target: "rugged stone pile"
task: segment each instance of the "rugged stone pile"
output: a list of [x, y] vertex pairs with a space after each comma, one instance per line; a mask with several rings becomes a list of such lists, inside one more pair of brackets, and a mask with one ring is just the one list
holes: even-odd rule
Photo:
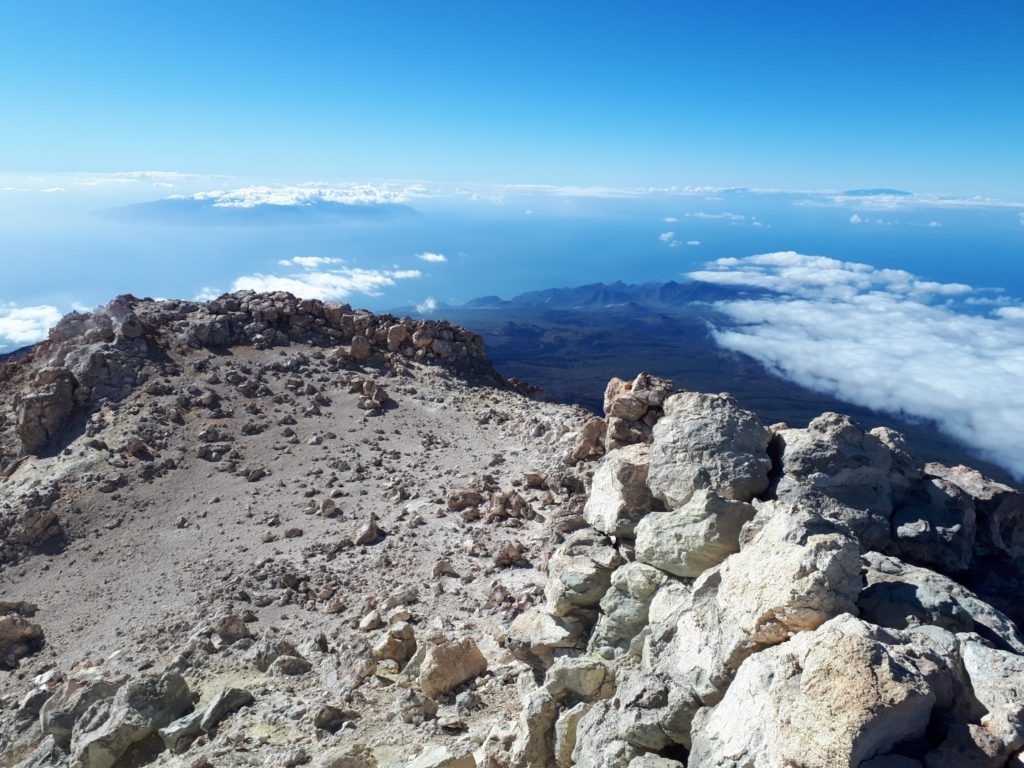
[[338, 349], [338, 361], [365, 361], [375, 357], [387, 360], [390, 367], [400, 367], [403, 361], [442, 362], [470, 373], [483, 374], [495, 385], [500, 379], [485, 362], [481, 336], [445, 321], [415, 320], [353, 309], [350, 305], [298, 299], [284, 292], [265, 294], [243, 291], [206, 302], [156, 301], [122, 295], [94, 313], [75, 312], [64, 317], [34, 352], [32, 361], [12, 361], [2, 378], [9, 378], [20, 363], [35, 370], [30, 392], [23, 394], [16, 403], [16, 432], [22, 452], [35, 453], [53, 445], [67, 428], [74, 413], [105, 399], [122, 397], [147, 378], [141, 373], [146, 361], [154, 359], [163, 348], [183, 346], [210, 349], [249, 346], [259, 349], [295, 344]]
[[1024, 494], [969, 469], [921, 462], [890, 429], [864, 431], [844, 415], [824, 414], [803, 428], [763, 424], [726, 394], [673, 393], [673, 383], [645, 374], [608, 383], [603, 417], [548, 402], [528, 386], [505, 384], [484, 357], [478, 336], [445, 323], [405, 320], [280, 295], [237, 294], [204, 304], [119, 298], [97, 314], [68, 316], [32, 354], [0, 367], [0, 766], [26, 768], [313, 766], [317, 768], [767, 768], [1024, 766]]
[[[297, 299], [288, 293], [259, 294], [241, 291], [209, 302], [157, 301], [122, 295], [94, 313], [74, 312], [63, 318], [31, 355], [0, 364], [0, 384], [14, 396], [0, 403], [0, 474], [9, 473], [21, 458], [54, 450], [76, 429], [87, 429], [100, 410], [142, 388], [155, 397], [175, 396], [166, 410], [217, 409], [216, 394], [197, 386], [179, 387], [153, 379], [162, 376], [180, 380], [182, 371], [169, 355], [188, 357], [189, 350], [296, 348], [329, 350], [333, 370], [342, 371], [366, 365], [377, 367], [390, 376], [403, 374], [411, 364], [437, 364], [454, 371], [464, 379], [499, 387], [505, 384], [486, 359], [480, 336], [445, 321], [416, 320], [352, 309], [349, 305]], [[39, 547], [63, 532], [51, 508], [58, 492], [55, 488], [0, 501], [0, 563], [22, 547]], [[388, 406], [388, 393], [377, 381], [353, 374], [344, 379], [364, 410], [375, 413]], [[260, 383], [263, 373], [258, 365], [256, 371], [233, 371], [230, 383], [248, 397], [267, 393]], [[297, 380], [294, 388], [297, 395], [312, 385]], [[219, 446], [212, 444], [207, 455], [220, 457]], [[144, 438], [131, 452], [146, 452]]]
[[693, 768], [804, 766], [940, 767], [1017, 765], [1024, 742], [1024, 639], [1017, 627], [1022, 604], [1011, 597], [1024, 570], [1018, 540], [1024, 520], [1024, 495], [966, 468], [923, 464], [906, 453], [899, 435], [883, 428], [866, 433], [844, 415], [824, 414], [802, 429], [763, 425], [728, 396], [681, 392], [664, 401], [664, 414], [653, 426], [651, 444], [610, 449], [597, 466], [586, 510], [591, 528], [574, 533], [551, 557], [545, 604], [517, 616], [509, 631], [511, 648], [545, 675], [526, 693], [511, 755], [486, 766], [689, 766]]

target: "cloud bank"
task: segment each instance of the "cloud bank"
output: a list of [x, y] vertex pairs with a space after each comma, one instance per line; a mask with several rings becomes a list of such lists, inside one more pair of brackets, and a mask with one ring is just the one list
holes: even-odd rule
[[48, 305], [22, 307], [12, 304], [0, 304], [0, 351], [8, 350], [35, 343], [46, 337], [49, 331], [64, 315], [56, 306]]
[[803, 385], [873, 409], [935, 421], [944, 431], [1010, 471], [1020, 480], [1024, 474], [1024, 307], [1001, 307], [988, 314], [967, 311], [968, 300], [976, 290], [966, 284], [929, 282], [907, 272], [789, 252], [713, 261], [703, 270], [689, 274], [692, 279], [720, 284], [766, 288], [779, 294], [775, 298], [721, 302], [715, 306], [733, 322], [714, 329], [716, 341], [723, 347], [750, 355], [772, 370]]
[[[294, 257], [278, 263], [284, 266], [296, 267], [297, 271], [286, 274], [272, 274], [258, 273], [241, 276], [233, 282], [231, 291], [250, 290], [260, 292], [287, 291], [301, 298], [325, 300], [342, 300], [356, 292], [370, 296], [381, 296], [383, 288], [395, 285], [398, 280], [414, 279], [423, 276], [419, 270], [386, 270], [339, 266], [344, 260], [324, 257]], [[321, 268], [330, 265], [328, 269]]]
[[189, 200], [206, 202], [216, 208], [238, 208], [249, 209], [261, 206], [306, 207], [324, 203], [343, 205], [383, 205], [404, 203], [420, 194], [420, 187], [396, 187], [361, 184], [340, 187], [314, 185], [292, 186], [251, 186], [226, 191], [220, 190], [184, 195], [169, 196], [167, 200]]

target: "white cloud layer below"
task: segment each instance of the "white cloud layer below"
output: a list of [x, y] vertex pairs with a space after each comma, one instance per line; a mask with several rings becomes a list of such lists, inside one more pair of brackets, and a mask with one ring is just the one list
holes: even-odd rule
[[418, 187], [399, 187], [359, 184], [344, 186], [303, 185], [299, 186], [251, 186], [227, 191], [221, 190], [184, 195], [172, 196], [168, 199], [190, 199], [202, 201], [210, 201], [213, 207], [232, 208], [252, 208], [265, 205], [276, 206], [308, 206], [324, 203], [348, 205], [395, 204], [404, 203], [425, 191]]
[[383, 288], [395, 285], [397, 280], [420, 278], [423, 274], [418, 270], [384, 270], [349, 267], [339, 267], [328, 269], [319, 269], [323, 265], [337, 263], [342, 260], [319, 257], [297, 257], [287, 260], [286, 266], [304, 267], [303, 270], [284, 275], [258, 273], [237, 278], [232, 285], [232, 291], [249, 290], [260, 292], [287, 291], [301, 298], [325, 300], [338, 300], [346, 298], [355, 292], [371, 296], [381, 296]]
[[882, 270], [866, 265], [788, 252], [711, 262], [705, 270], [689, 275], [697, 281], [765, 288], [779, 292], [779, 297], [721, 302], [716, 307], [736, 324], [714, 330], [719, 345], [754, 357], [770, 369], [805, 386], [878, 410], [934, 420], [943, 430], [1024, 479], [1024, 317], [1024, 308], [1003, 306], [988, 314], [966, 313], [954, 301], [972, 292], [970, 285], [933, 283], [899, 270]]
[[14, 348], [34, 343], [46, 337], [49, 330], [59, 321], [63, 314], [56, 306], [48, 305], [21, 307], [11, 304], [0, 304], [0, 350]]

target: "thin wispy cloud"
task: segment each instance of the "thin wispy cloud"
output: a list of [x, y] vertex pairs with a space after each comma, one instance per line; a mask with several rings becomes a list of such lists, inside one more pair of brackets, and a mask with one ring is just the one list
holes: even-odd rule
[[311, 269], [326, 265], [344, 263], [343, 259], [331, 257], [307, 256], [297, 256], [289, 259], [280, 260], [278, 264], [282, 266], [296, 266]]
[[1024, 478], [1024, 340], [1024, 306], [1001, 307], [988, 314], [970, 313], [964, 306], [975, 289], [960, 283], [940, 283], [922, 279], [906, 271], [879, 269], [863, 264], [787, 252], [713, 261], [703, 270], [690, 273], [691, 279], [722, 284], [763, 288], [778, 292], [773, 298], [722, 302], [715, 306], [732, 322], [714, 329], [716, 341], [723, 347], [747, 354], [776, 372], [803, 385], [874, 409], [937, 421], [941, 429]]
[[447, 257], [443, 254], [434, 252], [423, 252], [416, 254], [416, 257], [426, 262], [435, 263], [442, 263], [447, 261]]
[[744, 215], [727, 212], [708, 213], [706, 212], [685, 213], [686, 217], [703, 220], [723, 220], [733, 222], [739, 222], [744, 221], [748, 218]]

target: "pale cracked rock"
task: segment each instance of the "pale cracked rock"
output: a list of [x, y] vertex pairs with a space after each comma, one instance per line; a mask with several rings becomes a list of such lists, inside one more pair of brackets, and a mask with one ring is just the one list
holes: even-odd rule
[[112, 698], [99, 701], [88, 709], [74, 725], [71, 742], [72, 763], [84, 768], [111, 768], [131, 746], [144, 740], [175, 720], [193, 706], [186, 681], [177, 673], [166, 673], [162, 676], [145, 675], [127, 682]]
[[739, 407], [731, 395], [686, 392], [673, 395], [664, 402], [665, 414], [654, 427], [648, 483], [651, 491], [671, 509], [685, 504], [697, 489], [711, 489], [726, 498], [748, 502], [768, 489], [771, 464], [767, 451], [770, 434], [755, 414]]
[[622, 537], [631, 537], [638, 522], [653, 509], [660, 508], [647, 485], [649, 462], [649, 448], [645, 445], [632, 445], [608, 452], [601, 460], [595, 472], [589, 497], [584, 510], [585, 519], [595, 528], [611, 536]]
[[912, 489], [902, 504], [892, 514], [892, 527], [895, 541], [904, 559], [948, 573], [960, 572], [968, 569], [973, 562], [976, 531], [976, 514], [973, 498], [956, 484], [938, 477], [927, 477]]
[[352, 340], [350, 348], [350, 355], [356, 360], [364, 360], [370, 357], [373, 351], [373, 346], [371, 340], [365, 336], [355, 336]]
[[357, 744], [348, 746], [330, 747], [318, 749], [312, 763], [310, 763], [311, 768], [378, 768], [378, 762], [369, 747], [363, 744]]
[[472, 748], [468, 745], [457, 745], [452, 747], [446, 746], [427, 746], [416, 757], [404, 764], [404, 768], [474, 768], [476, 763], [472, 753]]
[[719, 702], [743, 661], [763, 648], [784, 642], [798, 633], [813, 630], [838, 614], [856, 612], [856, 600], [861, 588], [859, 549], [856, 540], [834, 524], [805, 511], [793, 511], [774, 502], [761, 505], [757, 518], [762, 524], [739, 552], [699, 576], [692, 588], [670, 612], [670, 617], [679, 616], [674, 627], [658, 626], [643, 648], [644, 667], [671, 681], [670, 694], [659, 705], [643, 704], [644, 709], [662, 710], [649, 716], [663, 725], [674, 740], [686, 737], [689, 721], [701, 706]]
[[532, 665], [546, 667], [552, 664], [557, 654], [574, 648], [579, 644], [584, 628], [581, 621], [573, 617], [555, 617], [538, 608], [531, 608], [516, 617], [509, 626], [506, 637], [506, 645], [515, 657]]
[[648, 612], [654, 596], [669, 578], [661, 570], [639, 562], [632, 562], [619, 567], [612, 575], [610, 588], [600, 602], [601, 614], [590, 640], [589, 647], [594, 650], [604, 647], [627, 647], [648, 623]]
[[[828, 412], [813, 419], [805, 429], [788, 428], [775, 432], [773, 449], [779, 456], [782, 474], [776, 489], [777, 498], [793, 502], [808, 494], [820, 494], [837, 501], [836, 513], [868, 547], [882, 546], [889, 539], [889, 520], [892, 508], [890, 475], [893, 463], [893, 453], [878, 435], [864, 431], [848, 416]], [[821, 511], [824, 516], [837, 519], [834, 515]]]
[[628, 768], [685, 768], [683, 763], [669, 758], [660, 757], [653, 754], [646, 754], [633, 759], [629, 763]]
[[573, 764], [577, 768], [621, 768], [640, 755], [641, 750], [620, 738], [617, 731], [613, 705], [608, 701], [600, 701], [593, 704], [590, 708], [580, 719], [576, 727], [576, 743], [572, 754]]
[[740, 528], [754, 517], [755, 510], [750, 504], [725, 499], [712, 491], [698, 489], [686, 504], [670, 512], [653, 513], [642, 520], [636, 530], [636, 559], [679, 577], [692, 578], [723, 561], [729, 555], [739, 551]]
[[21, 397], [17, 409], [17, 433], [25, 453], [36, 453], [54, 443], [68, 425], [74, 408], [74, 393], [77, 383], [73, 374], [65, 368], [44, 368], [37, 373], [32, 392]]
[[428, 647], [421, 663], [419, 678], [420, 687], [424, 694], [433, 698], [449, 692], [482, 674], [487, 670], [487, 661], [472, 638], [465, 638], [447, 641]]
[[93, 704], [99, 701], [113, 697], [123, 682], [120, 678], [108, 679], [88, 670], [77, 676], [73, 676], [61, 685], [47, 701], [43, 703], [40, 712], [40, 724], [42, 732], [53, 737], [57, 745], [64, 749], [69, 749], [74, 725]]
[[720, 768], [744, 766], [763, 768], [790, 765], [818, 768], [859, 765], [871, 758], [886, 755], [897, 745], [924, 737], [934, 706], [952, 706], [950, 676], [942, 646], [921, 635], [884, 630], [845, 614], [778, 646], [759, 652], [744, 662], [720, 704], [701, 710], [695, 721], [688, 768]]
[[570, 535], [551, 557], [548, 570], [549, 577], [545, 589], [547, 609], [555, 616], [565, 616], [577, 609], [596, 606], [604, 595], [611, 583], [611, 573], [621, 564], [622, 558], [604, 535], [589, 529], [583, 529]]

